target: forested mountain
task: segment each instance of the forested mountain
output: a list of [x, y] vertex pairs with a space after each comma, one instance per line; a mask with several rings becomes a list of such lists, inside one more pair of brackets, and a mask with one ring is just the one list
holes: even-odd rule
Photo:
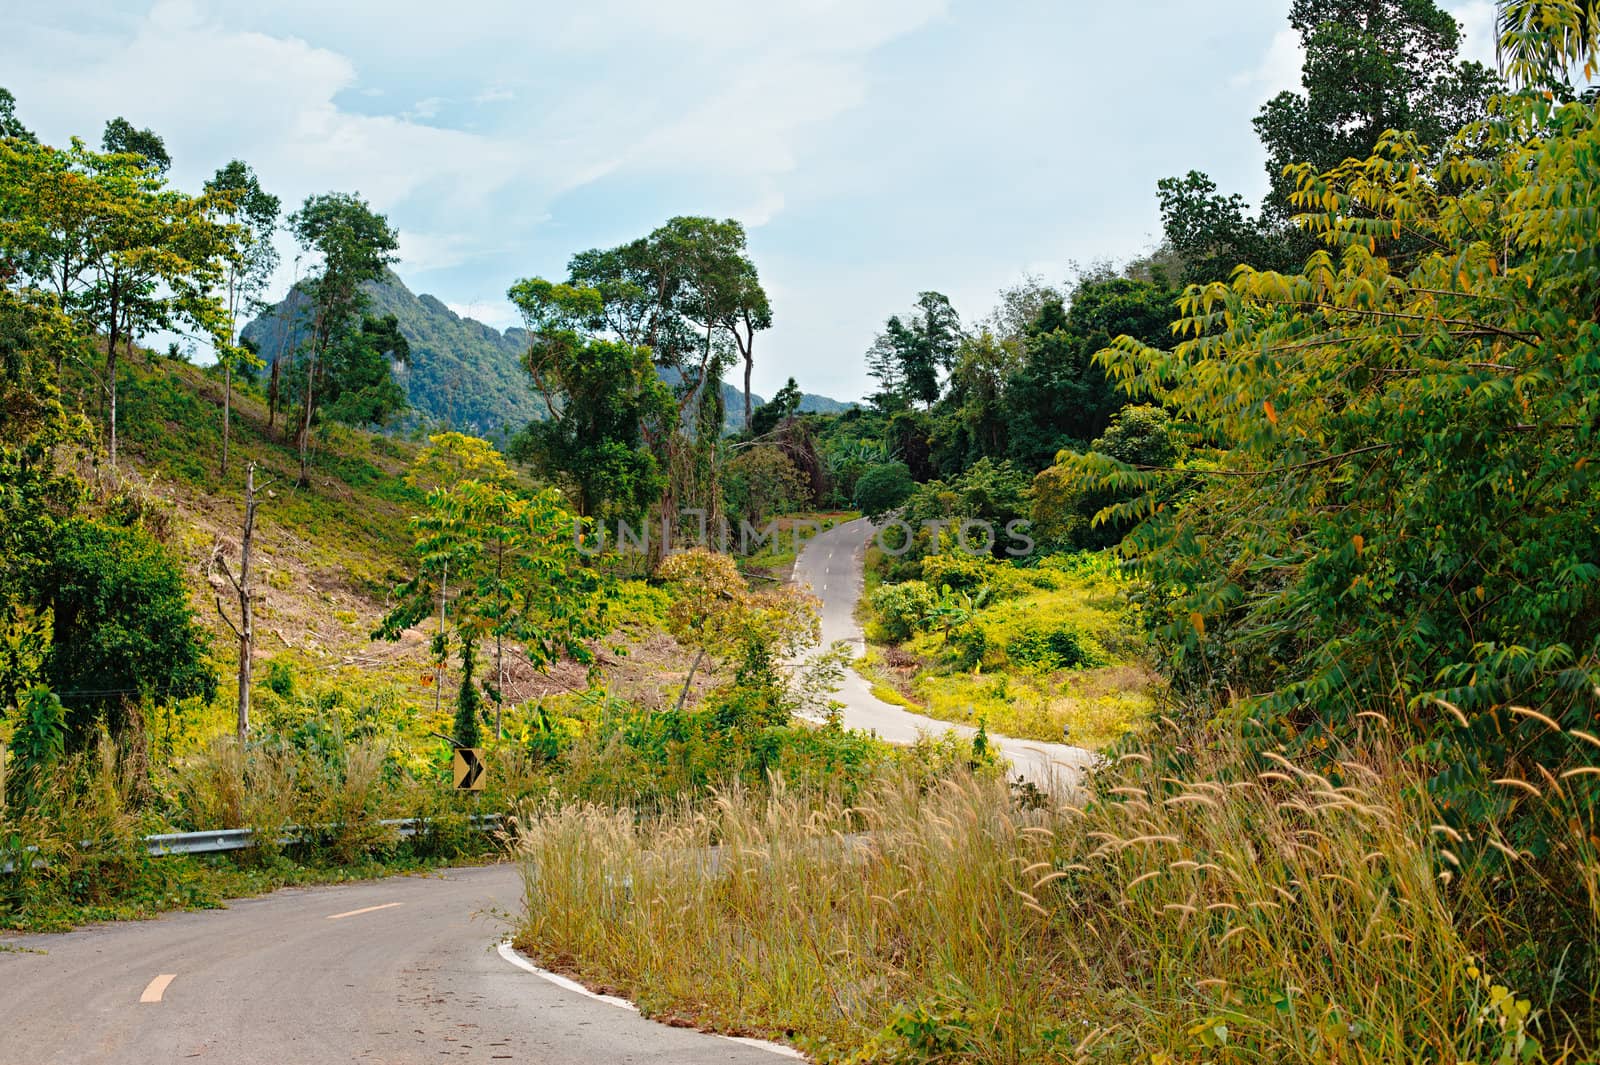
[[[392, 270], [381, 281], [367, 285], [370, 316], [394, 315], [410, 347], [409, 363], [396, 371], [414, 410], [427, 420], [444, 423], [462, 431], [503, 439], [531, 420], [546, 412], [519, 362], [527, 343], [524, 331], [514, 328], [501, 332], [474, 319], [461, 317], [432, 295], [415, 295]], [[298, 287], [244, 328], [243, 338], [254, 343], [269, 364], [292, 353], [299, 342], [301, 312], [308, 302]]]
[[[477, 320], [459, 316], [434, 295], [413, 293], [400, 277], [389, 270], [382, 281], [366, 286], [371, 302], [367, 313], [375, 317], [393, 314], [410, 346], [410, 363], [396, 368], [396, 377], [405, 387], [413, 410], [425, 420], [503, 441], [531, 420], [545, 416], [545, 409], [520, 362], [527, 346], [527, 332], [515, 326], [502, 332]], [[298, 342], [296, 321], [308, 301], [298, 288], [246, 326], [242, 337], [255, 344], [268, 364], [293, 352]], [[742, 424], [742, 393], [732, 383], [722, 383], [727, 428], [734, 429]], [[809, 392], [801, 397], [801, 412], [838, 413], [853, 405]], [[765, 401], [759, 396], [751, 397], [758, 406]]]

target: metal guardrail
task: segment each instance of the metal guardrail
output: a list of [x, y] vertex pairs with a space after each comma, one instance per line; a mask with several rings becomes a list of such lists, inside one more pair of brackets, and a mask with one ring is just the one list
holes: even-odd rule
[[[142, 841], [150, 857], [223, 853], [252, 848], [258, 845], [255, 830], [243, 828], [155, 834], [143, 837]], [[383, 819], [381, 825], [394, 829], [398, 838], [415, 838], [431, 823], [427, 818]], [[315, 834], [332, 830], [336, 825], [306, 827], [289, 826], [277, 842], [285, 846], [305, 842]], [[469, 816], [468, 825], [473, 830], [483, 832], [496, 830], [501, 820], [499, 813]], [[12, 873], [15, 867], [11, 859], [0, 863], [0, 873]], [[33, 867], [38, 868], [48, 864], [42, 859], [35, 859]], [[92, 849], [94, 844], [88, 841], [79, 844], [82, 849]], [[37, 853], [38, 847], [26, 847], [27, 853]]]

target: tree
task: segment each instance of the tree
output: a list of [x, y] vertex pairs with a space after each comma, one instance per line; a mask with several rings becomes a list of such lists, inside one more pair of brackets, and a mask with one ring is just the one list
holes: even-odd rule
[[781, 424], [797, 415], [802, 401], [802, 393], [795, 379], [790, 377], [783, 388], [769, 401], [756, 409], [753, 419], [747, 420], [747, 427], [756, 438], [761, 438], [772, 432]]
[[102, 135], [102, 151], [109, 155], [133, 156], [139, 158], [141, 167], [159, 176], [164, 176], [170, 169], [172, 161], [162, 138], [149, 128], [140, 129], [135, 127], [125, 118], [117, 117], [107, 122]]
[[1070, 309], [1054, 302], [1046, 303], [1024, 337], [1020, 362], [1005, 386], [1010, 457], [1030, 470], [1045, 468], [1063, 448], [1080, 449], [1105, 430], [1113, 413], [1125, 403], [1093, 355], [1118, 335], [1138, 336], [1151, 345], [1165, 343], [1174, 313], [1176, 292], [1154, 283], [1115, 277], [1084, 282], [1074, 291]]
[[753, 349], [755, 333], [771, 328], [773, 319], [769, 300], [759, 280], [754, 264], [746, 258], [737, 265], [733, 281], [733, 287], [722, 315], [723, 326], [732, 338], [744, 364], [743, 387], [745, 430], [752, 430], [752, 418], [751, 379], [753, 367]]
[[328, 348], [322, 364], [320, 389], [321, 403], [328, 416], [350, 425], [381, 428], [410, 407], [406, 392], [394, 378], [393, 367], [410, 362], [410, 345], [401, 332], [396, 316], [390, 314], [380, 318], [364, 317], [359, 330], [346, 332]]
[[[582, 662], [593, 660], [585, 641], [604, 632], [605, 601], [598, 575], [584, 565], [578, 542], [580, 520], [563, 507], [557, 490], [523, 491], [488, 443], [458, 434], [442, 434], [418, 460], [417, 475], [430, 478], [454, 466], [472, 475], [440, 484], [428, 493], [426, 511], [413, 517], [418, 575], [395, 591], [396, 606], [383, 618], [373, 636], [392, 640], [433, 613], [437, 603], [455, 631], [464, 671], [463, 687], [471, 686], [478, 646], [494, 641], [496, 678], [491, 695], [499, 708], [506, 684], [505, 654], [519, 654], [530, 667], [541, 671], [563, 656]], [[446, 606], [446, 577], [454, 582], [455, 596]], [[458, 707], [476, 698], [463, 695]]]
[[1238, 263], [1250, 263], [1260, 268], [1290, 268], [1291, 250], [1281, 236], [1252, 215], [1243, 197], [1238, 194], [1220, 195], [1213, 180], [1203, 173], [1191, 170], [1184, 178], [1163, 178], [1157, 183], [1165, 243], [1182, 263], [1181, 280], [1192, 284], [1227, 277]]
[[[1031, 516], [1036, 535], [1048, 545], [1061, 550], [1098, 550], [1117, 545], [1133, 524], [1126, 519], [1095, 522], [1096, 516], [1109, 507], [1129, 499], [1129, 494], [1099, 489], [1086, 490], [1076, 473], [1080, 460], [1077, 454], [1067, 451], [1056, 464], [1040, 472], [1033, 483]], [[1124, 407], [1112, 417], [1106, 432], [1085, 449], [1136, 469], [1170, 469], [1178, 459], [1179, 447], [1172, 421], [1166, 410], [1149, 404]], [[1184, 488], [1181, 480], [1168, 489], [1162, 501], [1169, 502]]]
[[650, 350], [627, 342], [580, 335], [578, 329], [597, 320], [604, 299], [597, 289], [553, 284], [537, 277], [518, 282], [507, 294], [520, 309], [531, 340], [525, 364], [550, 413], [549, 419], [531, 423], [512, 445], [515, 456], [537, 460], [543, 469], [566, 483], [579, 515], [601, 521], [634, 520], [659, 498], [665, 485], [664, 470], [646, 442], [665, 433], [676, 413], [674, 400], [652, 365]]
[[[117, 467], [118, 362], [147, 330], [190, 325], [209, 335], [217, 328], [221, 309], [208, 295], [224, 231], [209, 218], [200, 201], [165, 187], [161, 172], [140, 155], [94, 153], [77, 141], [65, 151], [14, 139], [0, 141], [0, 250], [21, 284], [53, 292], [60, 307], [75, 319], [84, 333], [104, 336], [105, 354], [99, 383], [105, 402], [110, 467]], [[57, 354], [63, 358], [73, 347], [60, 346]]]
[[935, 449], [943, 454], [938, 463], [945, 471], [963, 468], [983, 457], [1004, 458], [1008, 449], [1010, 414], [1005, 388], [1021, 366], [1022, 341], [1015, 339], [1001, 339], [985, 328], [961, 341], [951, 373], [949, 392], [945, 401], [949, 409], [936, 434]]
[[916, 487], [909, 468], [902, 462], [894, 461], [871, 467], [859, 477], [855, 488], [854, 505], [871, 519], [877, 520], [904, 504]]
[[1165, 239], [1183, 262], [1183, 281], [1198, 283], [1226, 278], [1240, 262], [1262, 269], [1297, 270], [1317, 243], [1291, 226], [1293, 183], [1285, 168], [1302, 162], [1326, 171], [1349, 158], [1367, 158], [1386, 130], [1412, 130], [1423, 144], [1437, 149], [1460, 128], [1483, 114], [1485, 101], [1499, 84], [1494, 74], [1479, 63], [1457, 61], [1461, 30], [1453, 17], [1430, 0], [1292, 0], [1289, 20], [1305, 51], [1300, 91], [1286, 90], [1264, 104], [1253, 124], [1266, 151], [1270, 191], [1254, 218], [1239, 195], [1219, 195], [1213, 180], [1198, 171], [1159, 182]]
[[981, 325], [1001, 341], [1020, 340], [1047, 303], [1065, 303], [1068, 295], [1057, 287], [1046, 283], [1038, 276], [1029, 274], [1017, 283], [1000, 290], [995, 307]]
[[230, 224], [223, 260], [223, 300], [226, 313], [225, 336], [220, 337], [215, 351], [223, 372], [224, 392], [221, 473], [225, 476], [228, 468], [231, 430], [231, 395], [234, 372], [262, 365], [251, 346], [238, 344], [239, 319], [264, 307], [261, 296], [278, 265], [278, 255], [272, 241], [280, 211], [280, 200], [264, 191], [251, 167], [238, 159], [219, 169], [204, 188], [214, 210]]
[[0, 139], [15, 139], [28, 142], [35, 142], [37, 137], [17, 119], [15, 113], [16, 100], [12, 92], [0, 86]]
[[311, 196], [289, 219], [290, 229], [303, 250], [320, 258], [320, 268], [300, 286], [308, 298], [306, 313], [311, 317], [298, 356], [304, 367], [299, 435], [300, 483], [307, 484], [313, 419], [321, 398], [318, 387], [321, 364], [336, 344], [348, 342], [350, 332], [357, 330], [367, 298], [361, 286], [382, 276], [384, 269], [394, 261], [399, 238], [384, 216], [373, 211], [365, 201], [352, 194], [330, 193]]
[[254, 609], [256, 595], [252, 582], [253, 544], [256, 513], [259, 501], [259, 492], [266, 489], [268, 481], [258, 485], [255, 478], [256, 464], [252, 461], [247, 468], [238, 570], [237, 575], [229, 564], [220, 541], [214, 546], [210, 566], [213, 575], [220, 574], [237, 597], [239, 620], [236, 624], [224, 609], [219, 588], [215, 597], [216, 609], [239, 643], [238, 690], [236, 712], [236, 735], [242, 745], [248, 737], [250, 722], [250, 690], [255, 642]]
[[677, 640], [696, 651], [675, 708], [682, 710], [696, 674], [705, 658], [738, 663], [745, 669], [758, 672], [764, 661], [791, 658], [821, 637], [816, 598], [789, 590], [752, 593], [731, 557], [697, 548], [667, 557], [658, 574], [672, 586], [673, 600], [667, 615], [668, 628]]
[[869, 353], [869, 371], [886, 384], [892, 378], [898, 381], [900, 391], [906, 400], [922, 403], [930, 409], [940, 396], [939, 372], [951, 369], [962, 336], [959, 316], [946, 296], [933, 291], [919, 293], [914, 311], [904, 319], [898, 315], [890, 317]]
[[1498, 85], [1493, 73], [1478, 63], [1457, 61], [1461, 29], [1453, 16], [1429, 0], [1293, 0], [1289, 20], [1305, 48], [1301, 92], [1286, 90], [1264, 105], [1254, 124], [1267, 154], [1267, 172], [1273, 188], [1264, 208], [1267, 219], [1284, 221], [1295, 211], [1290, 198], [1294, 185], [1285, 168], [1304, 164], [1326, 171], [1349, 159], [1368, 158], [1385, 130], [1410, 130], [1421, 144], [1437, 150], [1461, 127], [1483, 115], [1485, 101]]
[[[220, 327], [221, 307], [209, 293], [216, 278], [224, 233], [209, 217], [204, 202], [164, 187], [164, 166], [153, 164], [146, 156], [132, 152], [104, 155], [79, 152], [77, 156], [90, 175], [94, 190], [88, 194], [88, 225], [84, 228], [79, 263], [88, 271], [89, 283], [77, 302], [89, 322], [105, 336], [106, 352], [101, 387], [106, 397], [110, 468], [115, 472], [118, 460], [118, 361], [122, 344], [131, 356], [134, 342], [148, 330], [189, 324], [210, 335]], [[118, 143], [108, 126], [108, 143]]]
[[729, 507], [740, 517], [753, 523], [765, 517], [792, 512], [812, 503], [812, 487], [810, 481], [780, 448], [771, 444], [760, 444], [742, 449], [728, 465], [726, 483]]
[[[627, 345], [649, 347], [656, 365], [675, 390], [677, 416], [646, 428], [646, 440], [666, 478], [656, 506], [661, 529], [677, 529], [681, 502], [697, 503], [713, 526], [720, 520], [721, 376], [741, 356], [750, 367], [755, 332], [770, 325], [770, 307], [746, 251], [744, 230], [737, 221], [691, 216], [674, 217], [644, 237], [617, 248], [582, 251], [569, 262], [568, 290], [591, 291], [599, 297], [582, 320], [583, 330], [596, 339], [607, 335]], [[658, 563], [666, 543], [652, 540], [652, 564]]]
[[[1593, 780], [1567, 770], [1600, 763], [1600, 753], [1565, 730], [1590, 728], [1600, 706], [1595, 634], [1600, 624], [1600, 569], [1594, 562], [1594, 530], [1600, 522], [1600, 475], [1592, 461], [1600, 381], [1594, 296], [1600, 285], [1590, 210], [1568, 207], [1600, 199], [1600, 179], [1589, 162], [1600, 149], [1600, 113], [1529, 91], [1496, 99], [1486, 121], [1468, 126], [1438, 154], [1411, 134], [1385, 134], [1373, 156], [1323, 171], [1309, 165], [1293, 168], [1299, 222], [1327, 245], [1293, 275], [1243, 269], [1229, 282], [1191, 288], [1182, 300], [1179, 343], [1169, 352], [1123, 336], [1099, 357], [1121, 383], [1155, 394], [1207, 446], [1188, 467], [1196, 487], [1176, 506], [1162, 494], [1172, 474], [1092, 455], [1073, 461], [1086, 487], [1134, 494], [1098, 517], [1139, 523], [1124, 544], [1156, 591], [1153, 604], [1173, 678], [1194, 697], [1232, 702], [1267, 742], [1306, 744], [1353, 735], [1364, 715], [1381, 715], [1429, 766], [1454, 830], [1481, 840], [1512, 803], [1490, 781], [1509, 776]], [[1543, 850], [1566, 831], [1536, 818], [1504, 827], [1511, 849]], [[1410, 236], [1429, 250], [1398, 264], [1371, 251], [1375, 243]], [[1591, 811], [1597, 797], [1587, 783], [1581, 801]]]
[[869, 399], [873, 406], [879, 413], [889, 414], [906, 409], [906, 380], [901, 358], [894, 339], [886, 332], [878, 335], [865, 355], [866, 369], [869, 376], [878, 382], [879, 388]]
[[61, 523], [53, 538], [49, 568], [39, 575], [38, 600], [52, 613], [53, 629], [45, 667], [49, 683], [67, 707], [70, 733], [80, 741], [102, 716], [115, 731], [138, 730], [142, 722], [133, 708], [142, 697], [170, 703], [189, 698], [213, 698], [218, 680], [209, 660], [204, 631], [196, 622], [180, 567], [168, 552], [145, 531], [74, 516]]

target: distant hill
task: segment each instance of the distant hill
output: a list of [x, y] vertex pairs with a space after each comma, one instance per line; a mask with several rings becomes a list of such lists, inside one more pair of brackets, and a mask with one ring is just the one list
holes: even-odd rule
[[[501, 332], [473, 319], [461, 317], [432, 295], [414, 295], [398, 276], [390, 272], [382, 282], [367, 286], [373, 315], [394, 314], [411, 348], [410, 364], [400, 375], [413, 408], [426, 419], [481, 436], [502, 439], [546, 412], [519, 361], [526, 346], [526, 332], [515, 328]], [[243, 337], [254, 342], [269, 363], [293, 351], [299, 341], [299, 315], [307, 300], [298, 288], [244, 328]]]
[[[462, 318], [433, 295], [415, 295], [396, 274], [390, 271], [382, 281], [368, 285], [372, 315], [394, 314], [411, 347], [410, 365], [400, 375], [413, 409], [426, 420], [501, 441], [531, 421], [548, 414], [520, 363], [528, 341], [526, 331], [515, 327], [502, 332], [471, 318]], [[243, 337], [254, 342], [269, 364], [293, 351], [299, 342], [298, 317], [307, 300], [298, 289], [244, 328]], [[742, 425], [743, 391], [724, 381], [725, 427], [734, 431]], [[805, 412], [836, 413], [855, 405], [808, 393], [803, 395], [800, 409]], [[753, 394], [753, 403], [758, 406], [765, 400]]]

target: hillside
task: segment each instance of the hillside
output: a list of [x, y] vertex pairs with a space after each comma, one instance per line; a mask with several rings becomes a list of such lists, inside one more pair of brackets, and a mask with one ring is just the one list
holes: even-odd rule
[[[531, 387], [520, 363], [526, 344], [526, 333], [518, 327], [500, 331], [474, 319], [461, 317], [433, 295], [413, 293], [399, 276], [390, 271], [382, 283], [367, 286], [373, 315], [394, 314], [411, 348], [411, 363], [398, 374], [416, 413], [427, 421], [503, 442], [528, 422], [546, 415], [544, 404]], [[306, 301], [297, 288], [245, 327], [243, 337], [255, 343], [269, 364], [293, 351], [298, 341], [297, 319]], [[743, 395], [735, 385], [724, 381], [725, 425], [731, 432], [742, 425]], [[799, 408], [804, 412], [836, 413], [855, 405], [806, 392]], [[765, 399], [753, 393], [753, 402], [759, 406]]]
[[[233, 466], [225, 479], [219, 474], [221, 385], [213, 370], [147, 354], [128, 361], [121, 392], [122, 482], [154, 502], [145, 519], [182, 560], [197, 617], [212, 633], [212, 660], [225, 678], [235, 669], [237, 646], [216, 609], [214, 583], [208, 577], [209, 560], [219, 542], [230, 554], [238, 548], [245, 463], [258, 463], [258, 479], [270, 480], [270, 493], [259, 506], [256, 533], [258, 677], [277, 661], [346, 691], [387, 690], [419, 708], [431, 708], [435, 698], [425, 633], [412, 629], [398, 644], [371, 640], [371, 634], [411, 567], [409, 517], [422, 507], [422, 495], [403, 481], [420, 448], [408, 441], [329, 423], [319, 429], [310, 485], [296, 488], [297, 455], [279, 425], [269, 428], [263, 397], [246, 388], [234, 392]], [[660, 682], [655, 673], [677, 655], [666, 635], [641, 633], [636, 655], [611, 662], [611, 679], [621, 690], [653, 692]], [[586, 686], [584, 668], [564, 662], [543, 676], [518, 667], [507, 690], [513, 701]], [[220, 732], [231, 714], [225, 685], [216, 703], [205, 710]], [[68, 388], [81, 398], [92, 394], [84, 378]]]
[[[415, 411], [430, 423], [442, 423], [468, 433], [503, 440], [531, 420], [544, 416], [544, 406], [530, 386], [520, 363], [526, 340], [520, 328], [501, 332], [473, 319], [460, 317], [436, 297], [414, 293], [391, 271], [383, 283], [367, 286], [373, 315], [394, 314], [411, 348], [411, 363], [398, 374]], [[292, 352], [299, 341], [297, 320], [306, 301], [298, 288], [244, 328], [243, 337], [256, 343], [269, 363]]]

